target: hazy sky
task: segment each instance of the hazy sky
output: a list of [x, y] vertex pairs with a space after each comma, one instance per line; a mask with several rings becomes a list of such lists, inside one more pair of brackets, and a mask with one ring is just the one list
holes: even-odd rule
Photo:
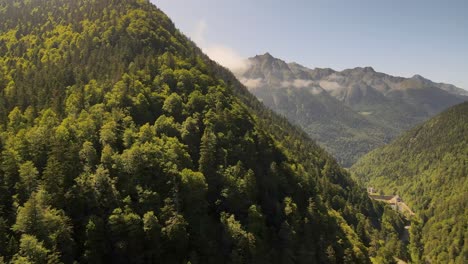
[[311, 68], [318, 67], [328, 67], [338, 70], [360, 66], [372, 66], [377, 71], [407, 77], [419, 74], [434, 81], [451, 83], [468, 90], [468, 0], [344, 0], [340, 1], [328, 0], [151, 0], [171, 18], [179, 29], [190, 37], [213, 59], [228, 67], [238, 67], [239, 59], [269, 52], [274, 56], [290, 62], [294, 61]]

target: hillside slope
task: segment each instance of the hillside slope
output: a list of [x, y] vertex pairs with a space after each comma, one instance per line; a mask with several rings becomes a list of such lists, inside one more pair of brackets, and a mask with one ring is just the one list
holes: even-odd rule
[[[222, 263], [366, 263], [384, 247], [371, 242], [371, 237], [380, 231], [382, 215], [393, 215], [370, 200], [333, 158], [315, 144], [300, 130], [267, 109], [250, 94], [230, 72], [210, 60], [190, 41], [178, 31], [168, 17], [146, 0], [99, 0], [95, 1], [34, 0], [1, 2], [0, 49], [0, 262], [25, 263]], [[380, 233], [390, 236], [397, 228]]]
[[[468, 252], [467, 237], [468, 213], [468, 201], [467, 197], [468, 183], [468, 102], [453, 107], [406, 133], [387, 146], [378, 149], [361, 158], [351, 169], [355, 176], [365, 184], [384, 190], [389, 193], [396, 193], [402, 196], [422, 219], [422, 239], [413, 243], [413, 257], [417, 259], [421, 257], [431, 263], [465, 263]], [[418, 243], [422, 243], [424, 249], [421, 253], [414, 249]]]

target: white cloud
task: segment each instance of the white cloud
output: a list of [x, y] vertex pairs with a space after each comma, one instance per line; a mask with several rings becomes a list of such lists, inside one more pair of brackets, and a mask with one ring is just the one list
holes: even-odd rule
[[313, 81], [309, 80], [298, 79], [294, 80], [293, 85], [293, 86], [297, 88], [302, 88], [310, 86], [312, 83], [313, 85]]
[[249, 65], [247, 60], [238, 54], [231, 48], [226, 46], [214, 44], [202, 49], [209, 57], [225, 67], [229, 68], [232, 71], [236, 73], [242, 73], [247, 70]]
[[287, 88], [292, 86], [292, 82], [288, 81], [285, 81], [281, 82], [281, 87], [283, 88]]
[[338, 82], [330, 81], [320, 81], [320, 86], [324, 88], [325, 90], [330, 91], [336, 90], [341, 88], [342, 87]]
[[244, 78], [240, 79], [240, 80], [246, 87], [250, 89], [254, 89], [258, 88], [262, 85], [263, 85], [264, 80], [261, 78], [252, 79]]
[[307, 92], [308, 90], [311, 95], [317, 95], [323, 92], [324, 90], [320, 87], [313, 81], [312, 80], [298, 79], [294, 79], [296, 80], [288, 81], [283, 81], [281, 84], [282, 88], [289, 88], [293, 87], [298, 89], [302, 89], [307, 88]]
[[289, 87], [302, 88], [308, 87], [314, 83], [312, 80], [296, 79], [292, 81], [283, 81], [281, 84], [282, 87], [285, 88]]
[[249, 66], [249, 61], [235, 51], [235, 50], [228, 46], [216, 43], [209, 43], [205, 37], [208, 26], [205, 20], [201, 19], [197, 24], [194, 31], [191, 35], [193, 40], [211, 59], [228, 68], [233, 72], [241, 74], [247, 70]]
[[313, 95], [317, 95], [323, 92], [323, 89], [319, 87], [313, 87], [308, 91]]

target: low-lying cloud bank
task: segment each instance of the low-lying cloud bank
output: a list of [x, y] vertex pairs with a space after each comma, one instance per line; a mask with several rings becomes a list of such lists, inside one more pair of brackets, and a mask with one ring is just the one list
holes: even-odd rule
[[261, 87], [263, 84], [264, 86], [264, 79], [260, 78], [252, 79], [245, 78], [241, 78], [240, 80], [243, 85], [250, 89], [255, 89]]
[[205, 37], [208, 26], [205, 20], [200, 20], [197, 24], [195, 30], [192, 35], [194, 42], [213, 60], [217, 62], [221, 65], [229, 69], [236, 74], [240, 74], [246, 71], [250, 65], [248, 60], [243, 57], [230, 47], [222, 44], [214, 43], [208, 43]]
[[285, 88], [291, 87], [298, 88], [303, 88], [311, 86], [314, 82], [312, 80], [296, 79], [292, 81], [283, 81], [281, 84], [282, 87]]
[[[304, 89], [308, 90], [311, 94], [316, 95], [321, 94], [324, 90], [320, 86], [316, 84], [311, 80], [297, 79], [290, 81], [282, 81], [279, 87], [271, 87], [269, 88], [284, 89], [290, 89], [288, 88], [297, 89]], [[257, 89], [266, 85], [267, 85], [266, 81], [262, 78], [240, 78], [241, 83], [243, 83], [248, 89], [253, 90]]]

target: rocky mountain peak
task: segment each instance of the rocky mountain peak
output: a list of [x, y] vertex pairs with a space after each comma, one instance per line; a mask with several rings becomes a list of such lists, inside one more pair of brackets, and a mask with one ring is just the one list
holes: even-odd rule
[[418, 74], [415, 75], [411, 78], [413, 79], [420, 80], [424, 80], [422, 81], [426, 80], [428, 79], [426, 79], [422, 76]]

